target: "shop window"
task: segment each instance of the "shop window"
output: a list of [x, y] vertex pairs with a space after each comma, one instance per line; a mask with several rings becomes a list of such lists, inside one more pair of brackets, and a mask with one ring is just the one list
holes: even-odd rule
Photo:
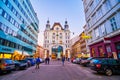
[[108, 57], [111, 57], [112, 55], [112, 53], [110, 45], [107, 45], [106, 48], [107, 53]]
[[102, 47], [99, 47], [99, 55], [100, 57], [104, 57], [104, 52]]
[[116, 46], [118, 57], [120, 60], [120, 43], [117, 43]]
[[93, 47], [91, 50], [92, 55], [91, 53], [92, 57], [96, 57], [95, 49]]

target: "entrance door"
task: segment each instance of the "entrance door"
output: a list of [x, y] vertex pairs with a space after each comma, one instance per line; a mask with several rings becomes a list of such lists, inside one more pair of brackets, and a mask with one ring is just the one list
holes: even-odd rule
[[119, 60], [120, 58], [120, 42], [116, 44], [116, 48], [118, 57]]
[[60, 59], [63, 52], [63, 47], [61, 46], [55, 46], [53, 47], [52, 48], [52, 54], [51, 58], [54, 59]]
[[52, 47], [52, 53], [51, 57], [52, 59], [56, 59], [57, 57], [57, 49], [54, 47]]

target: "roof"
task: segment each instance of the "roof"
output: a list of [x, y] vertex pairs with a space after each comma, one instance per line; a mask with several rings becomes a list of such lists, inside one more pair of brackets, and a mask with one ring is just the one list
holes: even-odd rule
[[60, 26], [62, 30], [64, 30], [60, 23], [59, 22], [55, 22], [52, 27], [51, 30], [53, 30], [56, 25]]

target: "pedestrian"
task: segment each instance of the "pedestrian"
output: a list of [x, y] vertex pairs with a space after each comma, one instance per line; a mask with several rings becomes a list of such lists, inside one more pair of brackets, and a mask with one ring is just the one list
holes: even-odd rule
[[36, 60], [36, 69], [39, 69], [40, 62], [40, 58], [38, 57]]
[[50, 61], [49, 57], [48, 56], [48, 65]]
[[62, 59], [62, 64], [64, 67], [65, 57], [66, 56], [63, 56]]
[[48, 65], [50, 60], [48, 56], [46, 59], [46, 62]]
[[47, 64], [47, 56], [45, 59], [45, 64]]

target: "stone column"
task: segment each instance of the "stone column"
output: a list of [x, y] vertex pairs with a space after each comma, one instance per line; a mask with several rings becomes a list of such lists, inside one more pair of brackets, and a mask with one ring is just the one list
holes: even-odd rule
[[70, 50], [68, 50], [68, 58], [72, 57], [70, 55]]

